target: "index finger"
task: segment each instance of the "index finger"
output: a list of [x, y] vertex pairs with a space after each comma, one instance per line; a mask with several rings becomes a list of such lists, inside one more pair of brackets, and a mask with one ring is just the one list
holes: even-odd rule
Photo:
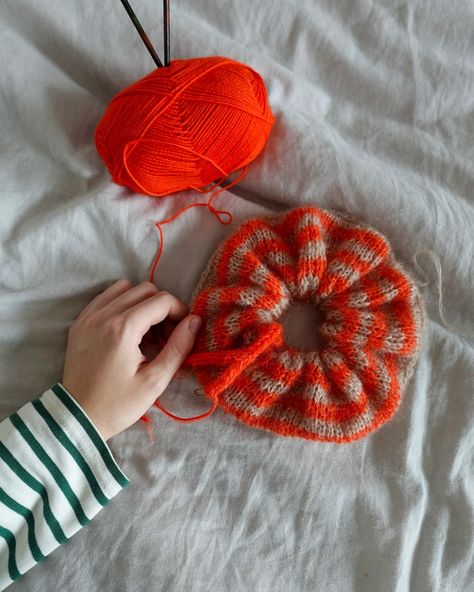
[[159, 323], [168, 318], [174, 321], [179, 321], [185, 317], [188, 313], [188, 308], [186, 304], [168, 292], [161, 291], [157, 294], [143, 301], [129, 309], [123, 313], [130, 325], [140, 338], [149, 330], [151, 326]]

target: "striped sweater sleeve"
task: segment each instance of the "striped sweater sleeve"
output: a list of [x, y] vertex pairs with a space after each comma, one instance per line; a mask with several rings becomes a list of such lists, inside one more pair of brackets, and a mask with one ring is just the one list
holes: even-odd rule
[[117, 465], [109, 448], [91, 421], [72, 396], [60, 384], [56, 384], [38, 399], [25, 405], [17, 412], [0, 423], [0, 591], [5, 588], [84, 526], [128, 483], [128, 479]]

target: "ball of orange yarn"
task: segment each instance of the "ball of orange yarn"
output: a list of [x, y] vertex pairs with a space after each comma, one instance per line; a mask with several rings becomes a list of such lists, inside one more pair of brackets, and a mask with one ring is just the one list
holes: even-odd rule
[[137, 192], [153, 196], [164, 196], [181, 190], [202, 188], [249, 164], [263, 149], [275, 119], [268, 104], [266, 90], [261, 76], [248, 66], [228, 58], [208, 57], [173, 61], [170, 66], [157, 69], [125, 89], [113, 98], [97, 128], [95, 137], [97, 150], [107, 166], [114, 181]]

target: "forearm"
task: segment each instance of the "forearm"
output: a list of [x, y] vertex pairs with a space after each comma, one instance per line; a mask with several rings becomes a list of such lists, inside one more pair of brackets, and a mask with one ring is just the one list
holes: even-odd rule
[[39, 399], [22, 407], [19, 411], [0, 423], [0, 590], [4, 589], [13, 581], [50, 553], [87, 523], [129, 482], [116, 463], [107, 445], [75, 400], [60, 385], [56, 385]]

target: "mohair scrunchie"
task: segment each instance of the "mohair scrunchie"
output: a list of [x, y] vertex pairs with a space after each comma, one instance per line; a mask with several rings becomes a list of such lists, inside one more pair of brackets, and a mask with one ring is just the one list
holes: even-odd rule
[[[280, 435], [335, 442], [348, 442], [363, 437], [391, 418], [399, 405], [403, 390], [412, 372], [419, 349], [425, 314], [422, 299], [415, 284], [395, 260], [387, 240], [378, 232], [344, 214], [326, 211], [315, 207], [301, 207], [274, 217], [249, 220], [221, 244], [204, 272], [193, 299], [192, 311], [202, 317], [203, 323], [194, 351], [189, 360], [206, 395], [224, 410], [251, 426], [270, 430]], [[319, 310], [322, 320], [319, 330], [321, 344], [318, 351], [305, 351], [286, 345], [280, 318], [294, 300], [312, 302]]]

